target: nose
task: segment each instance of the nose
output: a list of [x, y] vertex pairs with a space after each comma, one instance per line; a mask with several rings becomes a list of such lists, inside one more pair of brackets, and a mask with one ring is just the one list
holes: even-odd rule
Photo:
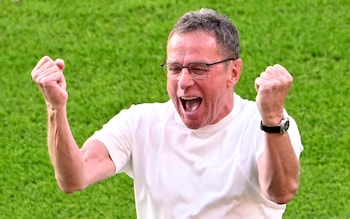
[[180, 77], [178, 81], [178, 86], [182, 89], [184, 89], [194, 84], [194, 81], [191, 75], [190, 74], [189, 69], [184, 67], [181, 72]]

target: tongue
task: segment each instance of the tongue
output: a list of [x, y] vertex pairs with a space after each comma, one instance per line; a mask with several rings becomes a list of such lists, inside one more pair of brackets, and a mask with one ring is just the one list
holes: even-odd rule
[[201, 102], [200, 98], [192, 100], [187, 100], [186, 103], [186, 111], [189, 112], [193, 112], [197, 109], [198, 109], [199, 106]]

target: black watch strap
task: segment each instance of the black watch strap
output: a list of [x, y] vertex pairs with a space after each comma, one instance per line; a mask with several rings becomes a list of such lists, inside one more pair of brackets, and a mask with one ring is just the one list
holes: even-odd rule
[[283, 133], [287, 132], [287, 131], [289, 127], [289, 120], [288, 118], [284, 118], [284, 120], [283, 118], [278, 126], [269, 127], [271, 126], [265, 126], [262, 122], [261, 120], [260, 124], [260, 129], [265, 132], [270, 133]]

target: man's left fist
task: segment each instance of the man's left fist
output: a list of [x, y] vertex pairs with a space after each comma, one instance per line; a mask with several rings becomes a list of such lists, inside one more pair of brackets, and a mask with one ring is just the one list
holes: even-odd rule
[[256, 78], [255, 82], [255, 86], [257, 93], [256, 100], [257, 106], [261, 115], [263, 124], [267, 126], [274, 126], [278, 125], [283, 117], [284, 102], [288, 94], [293, 81], [293, 77], [291, 75], [282, 65], [276, 64], [277, 65], [267, 67], [265, 71], [261, 73], [259, 77]]

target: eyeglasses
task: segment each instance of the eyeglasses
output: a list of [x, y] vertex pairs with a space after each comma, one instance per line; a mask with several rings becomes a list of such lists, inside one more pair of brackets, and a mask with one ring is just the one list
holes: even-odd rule
[[187, 68], [189, 72], [189, 73], [193, 79], [201, 80], [206, 78], [208, 74], [210, 66], [222, 63], [236, 59], [232, 58], [228, 58], [226, 59], [212, 63], [204, 63], [198, 62], [190, 63], [186, 66], [182, 66], [181, 64], [177, 63], [169, 63], [165, 62], [160, 65], [163, 69], [163, 70], [167, 75], [168, 79], [175, 80], [179, 80], [183, 68]]

